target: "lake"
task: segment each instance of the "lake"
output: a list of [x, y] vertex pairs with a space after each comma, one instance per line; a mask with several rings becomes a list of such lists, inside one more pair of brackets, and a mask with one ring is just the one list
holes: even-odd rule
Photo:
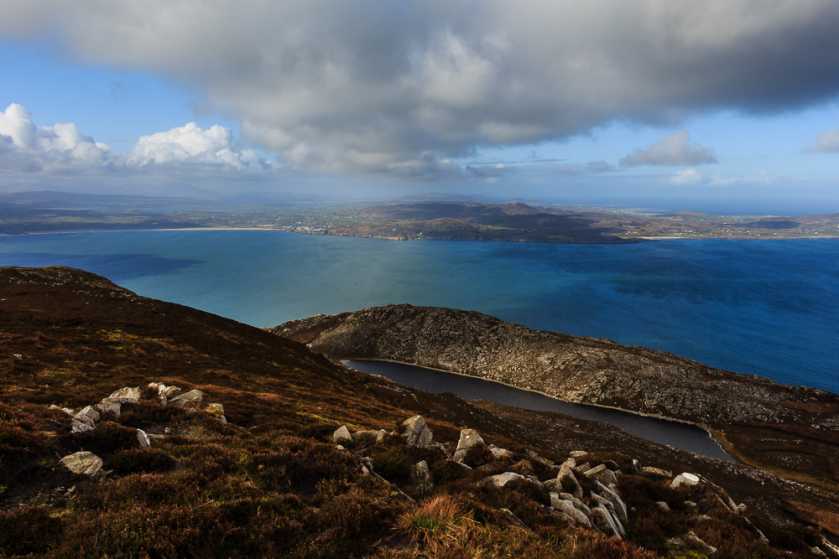
[[704, 430], [688, 424], [648, 417], [611, 409], [565, 402], [533, 392], [518, 389], [487, 380], [448, 373], [406, 364], [364, 360], [345, 360], [344, 365], [363, 372], [379, 374], [397, 383], [432, 393], [451, 393], [467, 400], [484, 400], [530, 410], [562, 413], [577, 418], [609, 424], [635, 436], [712, 458], [735, 462]]
[[764, 375], [785, 383], [809, 385], [839, 392], [839, 240], [741, 241], [705, 240], [658, 241], [624, 245], [577, 245], [452, 241], [397, 241], [300, 235], [268, 231], [122, 231], [0, 237], [0, 265], [41, 266], [55, 264], [75, 266], [99, 273], [140, 294], [192, 306], [261, 327], [320, 313], [332, 313], [391, 303], [434, 305], [477, 310], [532, 327], [616, 340], [621, 343], [665, 350], [729, 370]]

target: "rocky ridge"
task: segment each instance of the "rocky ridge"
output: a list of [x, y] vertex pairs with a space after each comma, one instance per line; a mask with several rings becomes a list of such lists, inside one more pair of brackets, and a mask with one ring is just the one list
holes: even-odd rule
[[[321, 315], [280, 325], [270, 331], [307, 344], [312, 350], [337, 358], [385, 359], [466, 374], [536, 391], [571, 402], [610, 406], [630, 411], [696, 423], [714, 430], [739, 457], [794, 476], [798, 472], [839, 488], [839, 469], [832, 466], [839, 457], [839, 396], [815, 389], [781, 385], [764, 378], [735, 374], [662, 352], [622, 345], [609, 341], [535, 330], [502, 321], [480, 313], [439, 308], [392, 305], [329, 316]], [[790, 453], [781, 458], [779, 446]], [[763, 437], [766, 446], [755, 446]]]

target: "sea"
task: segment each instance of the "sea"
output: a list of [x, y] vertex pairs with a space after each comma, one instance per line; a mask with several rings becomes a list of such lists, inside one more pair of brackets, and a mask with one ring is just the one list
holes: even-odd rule
[[273, 231], [151, 231], [147, 230], [46, 234], [0, 237], [0, 266], [70, 265], [97, 273], [143, 295], [191, 306], [262, 328], [315, 314], [348, 311], [374, 305], [406, 303], [476, 310], [531, 327], [605, 339], [667, 351], [732, 371], [769, 377], [782, 383], [804, 385], [839, 392], [839, 240], [660, 240], [626, 244], [587, 245], [454, 241], [401, 241], [305, 235]]

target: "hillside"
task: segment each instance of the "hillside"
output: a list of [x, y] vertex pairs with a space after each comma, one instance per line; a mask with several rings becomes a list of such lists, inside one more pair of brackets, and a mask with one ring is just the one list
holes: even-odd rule
[[0, 557], [205, 557], [390, 558], [519, 557], [571, 558], [724, 557], [811, 557], [816, 552], [837, 554], [836, 496], [750, 468], [709, 460], [639, 440], [608, 427], [555, 414], [536, 413], [422, 393], [340, 367], [297, 342], [197, 310], [140, 297], [100, 277], [76, 269], [0, 269]]
[[335, 357], [388, 359], [462, 373], [545, 393], [568, 401], [611, 406], [631, 411], [693, 422], [708, 427], [741, 459], [792, 478], [818, 483], [834, 490], [839, 489], [839, 397], [822, 391], [781, 385], [759, 377], [738, 375], [662, 352], [624, 346], [608, 341], [533, 330], [473, 312], [395, 304], [332, 316], [320, 316], [281, 325], [273, 331], [308, 344], [313, 350]]

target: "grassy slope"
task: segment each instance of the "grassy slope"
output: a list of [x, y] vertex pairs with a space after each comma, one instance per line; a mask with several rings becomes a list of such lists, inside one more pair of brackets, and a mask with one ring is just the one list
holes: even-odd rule
[[[753, 519], [777, 546], [800, 551], [816, 540], [815, 531], [782, 513], [783, 501], [793, 497], [820, 512], [830, 507], [822, 498], [769, 477], [762, 477], [641, 441], [596, 425], [551, 414], [527, 413], [490, 405], [472, 406], [452, 397], [422, 394], [338, 367], [295, 342], [232, 321], [176, 305], [141, 298], [89, 273], [65, 269], [0, 269], [0, 556], [28, 554], [62, 557], [229, 557], [233, 556], [352, 557], [651, 557], [664, 550], [665, 538], [683, 533], [696, 519], [678, 505], [672, 515], [661, 515], [651, 501], [693, 499], [714, 519], [693, 529], [725, 555], [780, 557], [779, 551], [762, 546], [739, 518], [716, 508], [712, 498], [700, 491], [676, 494], [647, 478], [626, 475], [621, 487], [635, 512], [629, 530], [634, 543], [612, 541], [595, 532], [568, 527], [539, 504], [544, 495], [476, 489], [474, 480], [508, 468], [531, 469], [544, 480], [548, 475], [537, 464], [495, 465], [466, 475], [431, 451], [406, 449], [397, 436], [376, 447], [341, 450], [328, 441], [335, 427], [393, 429], [400, 420], [419, 412], [428, 418], [437, 440], [455, 442], [460, 426], [477, 427], [488, 441], [518, 451], [533, 450], [562, 461], [570, 449], [582, 447], [619, 462], [625, 470], [633, 456], [645, 463], [706, 473], [749, 504]], [[230, 424], [223, 425], [207, 414], [160, 407], [151, 396], [125, 407], [119, 420], [103, 420], [94, 432], [73, 436], [66, 414], [48, 409], [49, 403], [76, 408], [96, 402], [117, 388], [161, 381], [187, 388], [201, 388], [210, 401], [223, 403]], [[61, 456], [82, 449], [101, 455], [110, 474], [99, 480], [74, 478], [57, 464]], [[407, 476], [408, 466], [427, 458], [437, 483], [437, 498], [422, 502]], [[413, 503], [392, 486], [361, 472], [361, 456], [371, 456], [377, 471], [418, 500]], [[135, 428], [166, 435], [149, 450], [138, 450]], [[501, 509], [510, 508], [526, 525], [518, 526]]]

